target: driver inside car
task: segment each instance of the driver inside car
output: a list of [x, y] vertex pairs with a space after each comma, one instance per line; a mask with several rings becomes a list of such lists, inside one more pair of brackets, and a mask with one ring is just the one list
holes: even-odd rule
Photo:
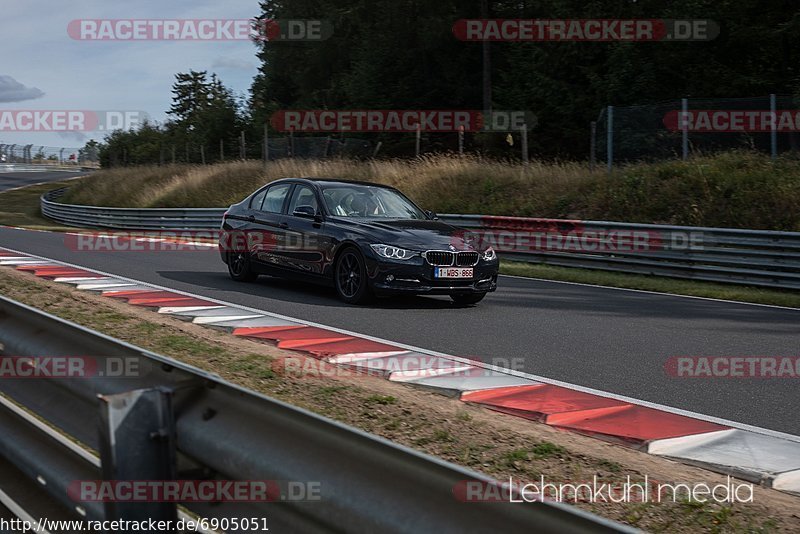
[[354, 196], [350, 204], [350, 209], [351, 215], [365, 217], [379, 214], [378, 213], [378, 204], [369, 196], [365, 194]]

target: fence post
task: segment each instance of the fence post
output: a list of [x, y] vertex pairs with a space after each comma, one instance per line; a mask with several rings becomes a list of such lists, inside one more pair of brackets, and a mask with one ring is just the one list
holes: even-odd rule
[[59, 164], [63, 164], [63, 153], [65, 149], [63, 148], [61, 148], [59, 152]]
[[421, 128], [420, 124], [417, 124], [416, 129], [416, 134], [415, 132], [416, 137], [415, 142], [415, 156], [418, 157], [420, 156], [421, 138]]
[[521, 128], [521, 149], [523, 162], [526, 166], [529, 162], [528, 147], [527, 125], [523, 125]]
[[462, 124], [459, 128], [458, 135], [458, 147], [459, 155], [463, 156], [464, 150], [464, 127]]
[[176, 162], [176, 148], [174, 144], [173, 144], [171, 148], [172, 164], [174, 165]]
[[688, 98], [681, 98], [681, 119], [682, 141], [682, 160], [685, 161], [688, 159], [688, 152], [689, 148], [688, 137]]
[[220, 139], [219, 144], [220, 162], [224, 161], [224, 140], [222, 139]]
[[609, 174], [612, 172], [613, 166], [613, 106], [607, 106], [607, 170]]
[[294, 141], [293, 130], [289, 130], [289, 149], [290, 155], [289, 153], [290, 158], [294, 158], [295, 154], [295, 145]]
[[204, 145], [201, 144], [200, 146], [201, 164], [204, 165], [206, 164], [205, 154], [204, 149]]
[[771, 157], [773, 160], [777, 158], [777, 103], [776, 94], [772, 93], [774, 94], [770, 94], [771, 127], [770, 137], [771, 149]]
[[240, 145], [240, 159], [245, 161], [246, 157], [246, 149], [245, 132], [243, 131], [241, 132]]
[[589, 164], [590, 172], [594, 173], [596, 162], [596, 121], [590, 121], [590, 157]]
[[372, 156], [373, 158], [377, 157], [378, 154], [382, 146], [382, 141], [379, 141], [376, 146]]

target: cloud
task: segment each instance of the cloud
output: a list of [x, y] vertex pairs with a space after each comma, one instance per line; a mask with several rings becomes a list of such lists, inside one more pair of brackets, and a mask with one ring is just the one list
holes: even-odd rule
[[0, 103], [4, 103], [17, 102], [34, 99], [42, 97], [45, 93], [39, 89], [34, 87], [27, 87], [16, 80], [12, 77], [7, 75], [0, 75]]
[[246, 70], [250, 70], [254, 68], [253, 62], [240, 59], [236, 59], [228, 57], [218, 57], [213, 62], [211, 66], [212, 69], [225, 69]]

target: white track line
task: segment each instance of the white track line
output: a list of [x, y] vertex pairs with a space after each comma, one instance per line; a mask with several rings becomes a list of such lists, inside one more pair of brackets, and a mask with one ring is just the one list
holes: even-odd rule
[[[443, 357], [472, 365], [523, 378], [617, 400], [662, 411], [761, 434], [800, 443], [800, 436], [755, 426], [665, 405], [655, 403], [541, 376], [501, 367], [410, 345], [348, 330], [322, 324], [220, 300], [130, 278], [66, 262], [56, 262], [64, 265], [92, 271], [138, 284], [195, 298], [201, 299], [263, 315], [316, 327], [382, 343], [429, 355]], [[55, 262], [55, 260], [32, 254], [26, 254], [32, 257]], [[0, 247], [13, 252], [22, 254], [26, 253], [6, 247]]]
[[607, 286], [585, 283], [556, 280], [522, 276], [501, 274], [500, 276], [509, 278], [570, 285], [582, 286], [602, 289], [642, 293], [670, 297], [703, 300], [741, 305], [765, 307], [791, 311], [800, 311], [800, 308], [782, 306], [758, 303], [746, 302], [690, 295], [675, 294], [649, 290], [645, 290]]

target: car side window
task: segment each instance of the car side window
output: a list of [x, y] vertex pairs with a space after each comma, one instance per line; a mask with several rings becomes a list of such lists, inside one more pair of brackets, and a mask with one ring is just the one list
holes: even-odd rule
[[288, 212], [290, 214], [294, 213], [295, 209], [300, 206], [311, 206], [316, 212], [318, 209], [318, 203], [313, 189], [307, 186], [302, 185], [298, 185], [295, 189], [290, 202]]
[[252, 198], [249, 206], [251, 209], [260, 210], [262, 206], [263, 201], [267, 191], [266, 187], [260, 191], [255, 195]]
[[261, 211], [272, 213], [281, 213], [285, 198], [292, 184], [278, 184], [267, 189], [263, 204]]

